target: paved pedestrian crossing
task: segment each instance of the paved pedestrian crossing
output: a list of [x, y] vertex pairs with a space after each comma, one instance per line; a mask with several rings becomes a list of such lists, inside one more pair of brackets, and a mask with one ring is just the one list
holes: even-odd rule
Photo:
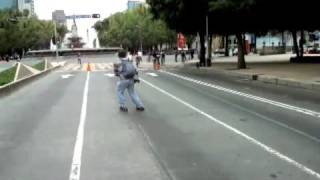
[[[59, 69], [58, 72], [77, 72], [88, 71], [88, 64], [81, 64], [83, 65], [73, 63], [69, 63]], [[90, 71], [96, 72], [101, 71], [113, 71], [113, 63], [90, 63]]]

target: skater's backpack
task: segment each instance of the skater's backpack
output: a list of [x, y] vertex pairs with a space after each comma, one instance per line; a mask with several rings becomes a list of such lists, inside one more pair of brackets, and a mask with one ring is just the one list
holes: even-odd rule
[[124, 61], [120, 64], [122, 65], [122, 70], [120, 74], [124, 77], [122, 78], [129, 79], [133, 79], [137, 73], [136, 69], [132, 62], [128, 61]]

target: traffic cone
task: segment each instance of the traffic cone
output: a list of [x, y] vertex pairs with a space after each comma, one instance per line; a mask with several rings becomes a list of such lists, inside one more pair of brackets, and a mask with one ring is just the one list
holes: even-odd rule
[[87, 65], [87, 71], [90, 72], [91, 72], [91, 66], [89, 62]]

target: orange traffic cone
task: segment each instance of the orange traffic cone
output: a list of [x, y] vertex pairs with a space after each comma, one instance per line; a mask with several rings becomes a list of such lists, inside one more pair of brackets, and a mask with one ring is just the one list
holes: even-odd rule
[[91, 66], [89, 62], [87, 65], [87, 71], [90, 72], [91, 72]]

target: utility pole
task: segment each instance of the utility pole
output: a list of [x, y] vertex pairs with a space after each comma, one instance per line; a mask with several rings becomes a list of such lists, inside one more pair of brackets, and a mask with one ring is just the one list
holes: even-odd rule
[[59, 55], [58, 48], [57, 35], [57, 26], [55, 21], [53, 21], [54, 25], [54, 32], [56, 47], [56, 59], [58, 59]]
[[208, 14], [206, 17], [206, 29], [207, 43], [207, 56], [205, 60], [205, 67], [208, 67], [208, 60], [210, 56], [209, 53], [209, 41], [210, 43], [209, 36], [209, 23]]

